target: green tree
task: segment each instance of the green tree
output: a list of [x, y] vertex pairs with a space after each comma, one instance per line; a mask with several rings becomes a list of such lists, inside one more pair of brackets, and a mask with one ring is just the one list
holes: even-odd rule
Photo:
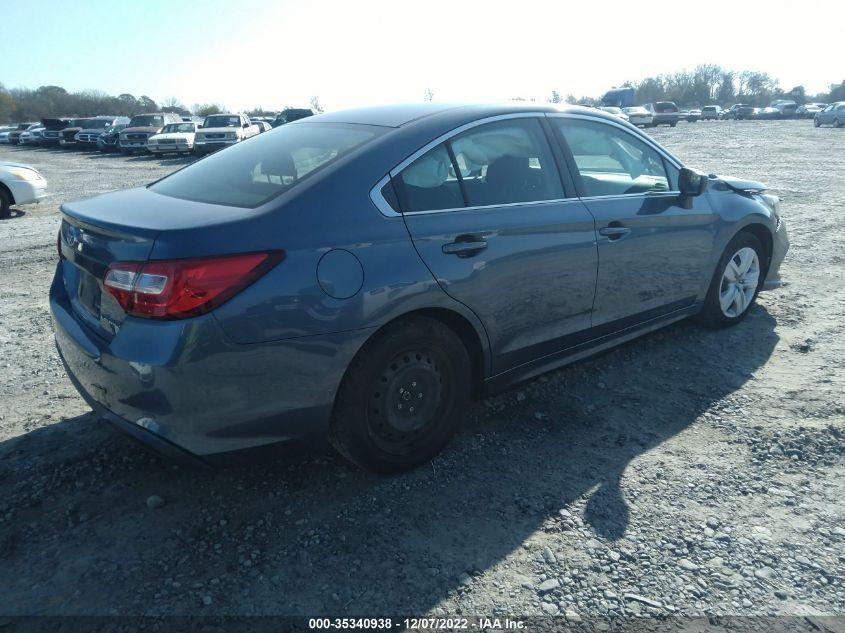
[[194, 104], [192, 111], [194, 115], [201, 116], [208, 116], [214, 114], [218, 114], [226, 112], [228, 110], [223, 105], [215, 103], [208, 103], [204, 104]]
[[830, 92], [828, 96], [827, 101], [832, 102], [841, 101], [845, 101], [845, 79], [839, 84], [830, 84]]
[[0, 85], [0, 121], [7, 121], [12, 119], [17, 107], [14, 98], [5, 89], [1, 83]]

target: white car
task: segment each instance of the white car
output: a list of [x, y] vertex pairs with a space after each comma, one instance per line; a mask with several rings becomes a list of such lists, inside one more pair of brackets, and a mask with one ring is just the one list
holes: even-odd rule
[[266, 132], [272, 130], [272, 126], [267, 121], [251, 119], [251, 123], [258, 127], [260, 133]]
[[160, 153], [185, 153], [192, 152], [194, 148], [196, 133], [201, 126], [194, 122], [183, 122], [179, 123], [169, 123], [158, 133], [148, 138], [146, 147], [148, 151], [155, 154]]
[[653, 114], [645, 108], [641, 106], [624, 107], [623, 111], [628, 117], [629, 122], [633, 125], [647, 127], [651, 125], [653, 121]]
[[16, 130], [16, 127], [4, 127], [0, 129], [0, 143], [9, 144], [9, 136], [11, 132]]
[[613, 106], [605, 106], [598, 108], [603, 111], [614, 115], [626, 121], [630, 120], [629, 119], [628, 115], [624, 112], [622, 108], [617, 107]]
[[0, 217], [5, 217], [9, 215], [11, 206], [37, 203], [46, 197], [47, 180], [32, 166], [9, 162], [0, 162]]
[[19, 144], [21, 145], [40, 144], [41, 134], [46, 127], [39, 125], [23, 132], [19, 138]]
[[237, 143], [259, 134], [259, 128], [248, 120], [247, 116], [240, 114], [216, 114], [207, 116], [201, 129], [195, 135], [195, 152], [200, 153], [212, 152]]

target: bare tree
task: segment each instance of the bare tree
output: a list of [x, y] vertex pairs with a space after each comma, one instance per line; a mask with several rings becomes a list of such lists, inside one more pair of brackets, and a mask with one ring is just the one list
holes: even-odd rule
[[316, 113], [321, 113], [324, 111], [320, 103], [318, 96], [313, 96], [310, 100], [311, 109]]
[[434, 93], [433, 92], [431, 88], [426, 88], [424, 95], [424, 100], [429, 102], [433, 100]]

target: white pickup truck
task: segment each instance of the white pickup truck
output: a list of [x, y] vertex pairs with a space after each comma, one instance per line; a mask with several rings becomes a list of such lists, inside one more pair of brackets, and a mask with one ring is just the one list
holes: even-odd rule
[[260, 132], [258, 127], [250, 121], [248, 117], [242, 114], [214, 114], [206, 117], [201, 129], [197, 131], [194, 141], [194, 152], [199, 153], [208, 153], [237, 143], [256, 135]]

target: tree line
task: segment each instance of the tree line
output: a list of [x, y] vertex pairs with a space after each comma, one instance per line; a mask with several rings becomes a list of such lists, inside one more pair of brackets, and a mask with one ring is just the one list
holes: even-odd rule
[[[59, 86], [42, 86], [36, 89], [22, 88], [6, 89], [0, 82], [0, 121], [39, 121], [45, 118], [70, 116], [75, 117], [86, 117], [106, 114], [118, 116], [133, 116], [137, 114], [156, 112], [175, 112], [184, 116], [192, 115], [205, 116], [229, 111], [224, 104], [216, 103], [194, 104], [188, 108], [175, 97], [167, 97], [159, 103], [144, 94], [139, 97], [126, 93], [115, 96], [98, 91], [70, 92]], [[273, 116], [277, 111], [257, 107], [246, 113], [251, 116]], [[310, 99], [311, 108], [316, 112], [323, 112], [317, 96]]]
[[[762, 71], [732, 71], [713, 64], [698, 65], [692, 72], [685, 70], [646, 78], [640, 81], [627, 81], [613, 88], [632, 87], [636, 92], [636, 103], [640, 104], [661, 101], [672, 101], [680, 106], [699, 107], [710, 104], [725, 106], [741, 103], [763, 108], [776, 99], [789, 99], [801, 104], [809, 102], [820, 102], [827, 103], [845, 100], [845, 80], [837, 84], [830, 84], [829, 91], [810, 95], [801, 84], [785, 91], [776, 79]], [[565, 101], [572, 104], [599, 105], [601, 97], [578, 97], [570, 94], [563, 100], [558, 92], [553, 92], [549, 100], [553, 102]]]

